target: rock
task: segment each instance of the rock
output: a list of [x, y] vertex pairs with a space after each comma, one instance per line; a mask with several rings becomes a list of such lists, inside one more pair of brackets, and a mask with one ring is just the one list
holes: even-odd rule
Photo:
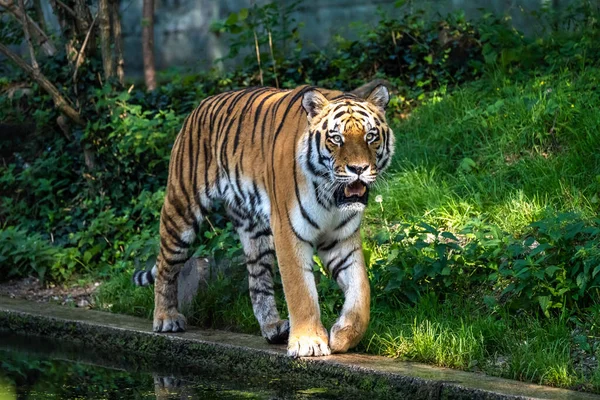
[[208, 259], [190, 258], [184, 265], [180, 273], [178, 280], [178, 298], [179, 310], [182, 312], [190, 305], [201, 287], [205, 287], [210, 277], [210, 263]]
[[82, 299], [81, 298], [77, 304], [77, 307], [84, 308], [89, 308], [91, 304], [90, 303], [87, 299], [83, 298]]

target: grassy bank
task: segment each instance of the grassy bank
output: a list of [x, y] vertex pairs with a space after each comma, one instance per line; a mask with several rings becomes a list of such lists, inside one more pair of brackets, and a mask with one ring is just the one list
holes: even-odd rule
[[[600, 145], [600, 116], [596, 111], [600, 102], [596, 85], [600, 77], [599, 68], [513, 76], [497, 72], [447, 93], [441, 90], [412, 112], [408, 120], [393, 122], [398, 141], [394, 167], [377, 189], [381, 202], [373, 201], [368, 208], [363, 233], [373, 291], [372, 324], [360, 347], [362, 351], [545, 384], [600, 392], [600, 370], [597, 362], [600, 307], [595, 266], [577, 265], [578, 252], [585, 251], [592, 260], [597, 249], [594, 217], [598, 207], [600, 160], [596, 150]], [[221, 276], [197, 300], [189, 316], [192, 323], [258, 334], [244, 280], [244, 268], [240, 265], [239, 276]], [[152, 289], [132, 287], [126, 275], [107, 282], [100, 293], [100, 305], [116, 311], [151, 317]], [[343, 300], [334, 282], [317, 271], [324, 321], [331, 326]], [[225, 246], [238, 247], [233, 240], [220, 242]], [[282, 292], [279, 286], [280, 307], [285, 314]], [[573, 274], [578, 267], [589, 275]], [[577, 286], [587, 279], [585, 288]]]

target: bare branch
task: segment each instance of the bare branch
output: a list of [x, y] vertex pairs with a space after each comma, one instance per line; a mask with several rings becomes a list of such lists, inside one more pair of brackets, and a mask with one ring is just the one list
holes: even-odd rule
[[[25, 16], [29, 26], [31, 35], [35, 42], [42, 50], [45, 55], [49, 56], [53, 56], [58, 52], [54, 44], [40, 27], [29, 15], [25, 14]], [[23, 25], [23, 14], [15, 3], [11, 0], [0, 0], [0, 6], [4, 8], [9, 12]]]
[[264, 86], [263, 78], [263, 74], [261, 65], [260, 52], [259, 44], [257, 35], [256, 30], [253, 30], [255, 42], [256, 56], [259, 69], [259, 76], [261, 84], [261, 86]]
[[279, 84], [278, 80], [277, 71], [276, 61], [274, 57], [274, 54], [272, 40], [272, 35], [270, 30], [268, 30], [268, 36], [270, 53], [273, 66], [274, 76], [275, 76], [276, 88], [279, 88]]
[[59, 111], [65, 114], [70, 119], [78, 124], [83, 125], [84, 121], [76, 110], [72, 108], [56, 87], [42, 74], [37, 70], [36, 70], [26, 63], [23, 59], [13, 52], [7, 47], [0, 42], [0, 53], [4, 54], [7, 58], [16, 64], [20, 68], [28, 74], [29, 74], [31, 78], [37, 82], [41, 88], [51, 95], [55, 105]]
[[72, 17], [77, 18], [77, 16], [74, 10], [70, 7], [64, 3], [60, 0], [53, 0], [59, 5], [72, 16]]
[[98, 15], [98, 13], [97, 13], [93, 20], [87, 33], [81, 48], [79, 51], [75, 60], [75, 68], [72, 80], [74, 84], [76, 84], [77, 76], [78, 69], [81, 64], [80, 63], [81, 58], [83, 53], [84, 53], [86, 47]]
[[26, 43], [29, 49], [32, 66], [35, 71], [39, 73], [39, 66], [36, 59], [35, 55], [35, 51], [33, 45], [31, 41], [31, 37], [29, 29], [29, 25], [25, 8], [23, 0], [18, 0], [19, 4], [19, 8], [22, 14], [22, 24]]

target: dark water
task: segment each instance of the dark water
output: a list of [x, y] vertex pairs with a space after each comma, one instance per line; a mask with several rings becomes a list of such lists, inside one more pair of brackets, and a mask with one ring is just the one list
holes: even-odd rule
[[260, 371], [250, 371], [246, 374], [229, 375], [226, 369], [193, 371], [189, 368], [182, 370], [174, 366], [154, 365], [138, 361], [139, 357], [134, 357], [37, 338], [18, 336], [0, 332], [0, 400], [25, 399], [254, 399], [341, 399], [374, 398], [367, 393], [329, 383], [318, 385], [295, 380], [293, 376], [261, 376]]

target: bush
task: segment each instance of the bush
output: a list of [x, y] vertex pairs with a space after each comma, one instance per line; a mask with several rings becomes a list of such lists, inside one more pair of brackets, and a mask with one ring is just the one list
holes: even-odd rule
[[592, 306], [597, 301], [600, 287], [600, 251], [597, 245], [600, 228], [600, 221], [587, 221], [571, 213], [562, 213], [532, 223], [523, 237], [516, 237], [492, 225], [477, 221], [473, 221], [457, 234], [437, 229], [423, 222], [411, 225], [406, 224], [379, 233], [367, 249], [371, 264], [372, 281], [380, 301], [389, 303], [409, 301], [415, 304], [424, 293], [435, 293], [439, 298], [456, 293], [468, 293], [477, 301], [485, 304], [493, 310], [499, 305], [514, 309], [539, 310], [548, 317], [551, 313]]

